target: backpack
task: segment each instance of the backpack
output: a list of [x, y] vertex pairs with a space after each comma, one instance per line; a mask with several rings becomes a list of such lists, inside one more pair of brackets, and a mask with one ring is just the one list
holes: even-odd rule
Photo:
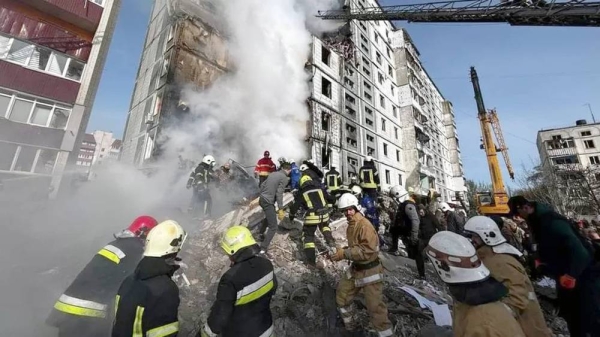
[[578, 222], [567, 218], [560, 214], [555, 211], [550, 212], [551, 219], [555, 219], [564, 221], [568, 223], [573, 233], [581, 243], [588, 252], [589, 252], [595, 261], [600, 261], [600, 243], [596, 241], [596, 242], [593, 241], [584, 236], [580, 230], [578, 224]]

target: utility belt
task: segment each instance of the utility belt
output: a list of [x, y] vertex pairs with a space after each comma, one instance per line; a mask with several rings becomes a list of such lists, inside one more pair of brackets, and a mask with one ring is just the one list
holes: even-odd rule
[[381, 263], [380, 259], [378, 257], [376, 260], [369, 262], [363, 263], [353, 262], [352, 267], [355, 271], [362, 271], [374, 268], [380, 265]]
[[329, 221], [329, 210], [327, 209], [319, 209], [321, 210], [312, 211], [308, 211], [305, 215], [305, 219], [304, 223], [307, 225], [315, 225], [320, 223]]

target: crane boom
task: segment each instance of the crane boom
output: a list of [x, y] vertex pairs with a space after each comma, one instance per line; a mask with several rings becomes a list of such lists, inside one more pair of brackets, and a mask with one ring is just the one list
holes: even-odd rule
[[569, 1], [543, 0], [498, 1], [494, 0], [459, 0], [457, 1], [446, 1], [390, 6], [359, 8], [345, 8], [341, 10], [319, 11], [317, 17], [328, 20], [361, 20], [365, 21], [388, 20], [393, 21], [398, 20], [412, 22], [450, 22], [507, 23], [511, 25], [532, 26], [559, 26], [600, 27], [600, 1], [573, 0]]
[[488, 113], [490, 119], [491, 125], [495, 135], [498, 142], [499, 148], [502, 153], [510, 178], [514, 181], [514, 170], [511, 163], [508, 153], [508, 148], [504, 139], [503, 134], [499, 120], [495, 109], [493, 109]]

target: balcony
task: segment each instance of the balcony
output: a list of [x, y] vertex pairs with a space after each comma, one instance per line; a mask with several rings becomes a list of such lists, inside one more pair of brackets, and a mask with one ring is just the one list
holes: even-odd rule
[[577, 151], [575, 147], [570, 147], [568, 148], [564, 148], [548, 149], [547, 147], [546, 152], [548, 157], [553, 157], [572, 156], [577, 155]]
[[419, 173], [422, 175], [429, 177], [435, 177], [435, 173], [433, 169], [433, 168], [430, 167], [421, 163], [419, 163], [418, 168]]
[[5, 118], [0, 118], [0, 140], [4, 141], [17, 143], [39, 147], [60, 149], [65, 134], [65, 130], [44, 127], [23, 123], [15, 122]]
[[20, 0], [20, 1], [50, 16], [55, 17], [84, 29], [89, 32], [94, 33], [101, 19], [104, 8], [97, 3], [103, 3], [103, 0]]

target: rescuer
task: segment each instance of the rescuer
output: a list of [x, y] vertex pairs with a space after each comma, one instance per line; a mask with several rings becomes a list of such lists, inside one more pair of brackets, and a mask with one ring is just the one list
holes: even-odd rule
[[441, 211], [443, 212], [446, 226], [446, 229], [457, 234], [462, 235], [463, 231], [464, 224], [454, 210], [445, 202], [441, 202], [440, 205]]
[[360, 212], [359, 200], [353, 195], [348, 193], [341, 196], [337, 207], [343, 211], [348, 221], [347, 235], [348, 247], [344, 248], [338, 247], [331, 257], [333, 261], [349, 260], [353, 263], [341, 279], [336, 292], [336, 302], [346, 329], [352, 331], [356, 329], [356, 324], [354, 320], [354, 309], [353, 300], [360, 290], [364, 292], [366, 306], [370, 316], [373, 327], [377, 330], [380, 337], [393, 336], [392, 325], [388, 317], [387, 307], [383, 301], [383, 267], [378, 257], [379, 249], [379, 238], [372, 225]]
[[509, 306], [524, 332], [527, 337], [551, 337], [552, 335], [546, 324], [541, 308], [538, 302], [531, 282], [524, 267], [517, 259], [522, 256], [521, 252], [507, 242], [496, 223], [488, 217], [482, 216], [474, 216], [467, 221], [464, 228], [473, 245], [477, 251], [477, 255], [489, 270], [492, 277], [503, 284], [509, 291], [508, 296], [501, 301]]
[[242, 226], [233, 226], [226, 231], [221, 242], [221, 246], [231, 261], [231, 267], [221, 278], [217, 289], [216, 300], [212, 307], [206, 323], [199, 335], [203, 337], [260, 337], [269, 337], [273, 335], [273, 320], [270, 308], [271, 299], [277, 288], [277, 282], [272, 263], [268, 259], [257, 255], [260, 249], [247, 228]]
[[203, 157], [202, 161], [191, 174], [186, 185], [187, 188], [193, 188], [193, 203], [192, 210], [194, 217], [201, 217], [199, 216], [207, 217], [211, 215], [212, 199], [210, 192], [210, 183], [214, 181], [216, 177], [213, 168], [215, 166], [216, 162], [212, 155], [207, 155]]
[[86, 336], [93, 337], [105, 337], [110, 333], [112, 322], [112, 311], [110, 306], [123, 279], [134, 270], [142, 255], [146, 235], [158, 222], [150, 216], [140, 216], [134, 220], [127, 229], [114, 235], [116, 239], [101, 249], [78, 275], [56, 302], [52, 311], [47, 320], [47, 324], [59, 328], [59, 337], [70, 337], [81, 336], [82, 331], [86, 331]]
[[379, 217], [379, 213], [377, 205], [376, 200], [375, 201], [370, 194], [362, 193], [362, 189], [358, 186], [355, 186], [352, 190], [354, 195], [359, 199], [362, 208], [362, 212], [369, 221], [374, 227], [377, 233], [379, 232], [380, 222]]
[[[262, 240], [261, 245], [261, 253], [266, 253], [271, 242], [276, 232], [278, 223], [277, 220], [282, 221], [285, 216], [285, 212], [283, 208], [283, 194], [285, 189], [288, 184], [288, 177], [291, 171], [291, 167], [289, 163], [283, 163], [281, 169], [282, 170], [271, 173], [260, 187], [259, 205], [261, 206], [265, 215], [265, 219], [262, 223], [260, 230], [260, 235]], [[278, 211], [274, 210], [277, 203]]]
[[231, 167], [230, 163], [225, 163], [225, 164], [221, 166], [216, 174], [217, 177], [221, 186], [227, 186], [230, 182], [234, 180], [234, 177], [231, 172]]
[[455, 337], [496, 336], [509, 337], [525, 337], [523, 331], [513, 316], [509, 307], [500, 301], [508, 294], [507, 288], [495, 279], [490, 277], [490, 272], [477, 256], [474, 248], [467, 238], [446, 230], [435, 234], [431, 239], [426, 249], [426, 254], [440, 278], [448, 285], [449, 291], [453, 299], [453, 328]]
[[178, 317], [179, 297], [179, 290], [176, 284], [171, 278], [180, 265], [175, 262], [187, 235], [181, 226], [173, 220], [167, 220], [157, 225], [147, 236], [142, 260], [138, 264], [133, 274], [129, 275], [122, 283], [117, 294], [115, 302], [115, 318], [112, 333], [112, 337], [158, 336], [171, 337], [177, 336], [179, 329]]
[[270, 151], [264, 151], [264, 155], [257, 163], [255, 167], [254, 173], [255, 177], [258, 177], [259, 181], [259, 188], [270, 173], [276, 171], [276, 166], [273, 162], [270, 157]]
[[336, 169], [336, 168], [332, 166], [330, 170], [325, 174], [325, 180], [328, 192], [330, 193], [339, 189], [342, 184], [342, 180], [340, 174]]
[[559, 315], [565, 319], [568, 325], [570, 335], [575, 337], [584, 336], [600, 336], [600, 265], [594, 258], [594, 252], [586, 241], [580, 239], [568, 219], [552, 210], [550, 206], [537, 202], [528, 200], [522, 196], [514, 196], [509, 199], [508, 203], [511, 213], [525, 219], [530, 229], [534, 241], [537, 245], [537, 258], [536, 265], [542, 273], [554, 279], [557, 286], [557, 296], [559, 304]]
[[295, 160], [291, 159], [290, 162], [291, 169], [290, 178], [290, 187], [292, 191], [298, 190], [300, 188], [299, 183], [301, 175], [300, 169], [299, 168], [295, 162]]
[[359, 182], [364, 194], [368, 194], [375, 200], [377, 200], [380, 189], [380, 181], [377, 169], [375, 165], [374, 160], [371, 156], [367, 156], [364, 161], [363, 166], [359, 170]]
[[390, 196], [399, 203], [394, 219], [390, 227], [390, 233], [392, 237], [392, 247], [390, 247], [389, 252], [395, 255], [400, 255], [398, 248], [398, 239], [402, 238], [410, 258], [415, 258], [419, 240], [419, 235], [420, 219], [417, 210], [416, 203], [414, 199], [415, 195], [414, 192], [410, 193], [402, 185], [398, 185], [390, 188]]
[[416, 267], [420, 278], [426, 280], [424, 254], [424, 250], [432, 236], [439, 231], [443, 230], [442, 226], [435, 215], [422, 203], [417, 206], [420, 219], [419, 228], [419, 241], [416, 250], [414, 251]]
[[293, 221], [296, 213], [301, 207], [306, 210], [303, 229], [303, 238], [304, 252], [307, 260], [307, 264], [312, 267], [316, 267], [315, 238], [315, 233], [317, 228], [319, 228], [329, 246], [335, 247], [335, 241], [333, 237], [329, 225], [329, 214], [328, 203], [333, 203], [329, 195], [318, 183], [313, 181], [310, 176], [305, 175], [300, 180], [300, 192], [296, 194], [294, 202], [290, 208], [290, 221]]
[[324, 176], [323, 172], [316, 166], [313, 159], [309, 159], [304, 161], [303, 160], [303, 165], [306, 165], [305, 170], [300, 169], [303, 173], [304, 174], [309, 175], [313, 181], [317, 181], [321, 184], [324, 177]]

